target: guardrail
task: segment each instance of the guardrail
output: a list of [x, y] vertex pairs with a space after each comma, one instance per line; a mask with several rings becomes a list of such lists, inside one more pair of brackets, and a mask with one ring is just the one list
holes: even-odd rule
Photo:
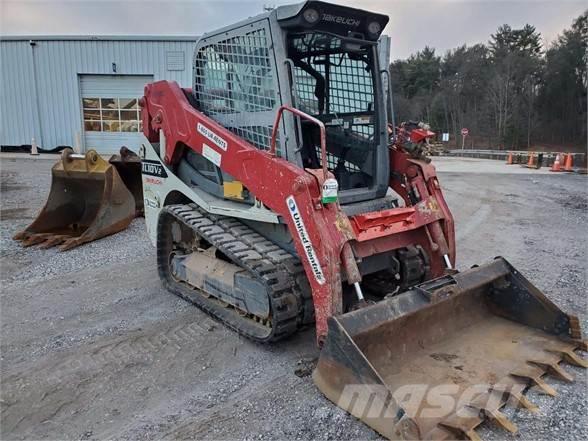
[[[535, 156], [542, 155], [542, 166], [552, 166], [556, 157], [559, 152], [531, 151], [509, 150], [502, 150], [460, 149], [456, 149], [444, 154], [444, 156], [487, 159], [500, 160], [506, 162], [509, 154], [512, 153], [514, 157], [519, 157], [517, 163], [527, 163], [530, 154], [534, 154]], [[572, 153], [574, 164], [579, 166], [586, 164], [586, 153]], [[561, 152], [565, 152], [563, 148]]]

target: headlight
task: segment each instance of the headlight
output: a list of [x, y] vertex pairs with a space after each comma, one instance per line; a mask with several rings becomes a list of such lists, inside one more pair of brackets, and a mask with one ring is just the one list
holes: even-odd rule
[[319, 13], [317, 10], [310, 8], [306, 10], [305, 10], [303, 14], [304, 19], [310, 24], [312, 24], [316, 23], [319, 19], [320, 18]]
[[368, 32], [371, 34], [378, 34], [381, 30], [381, 25], [377, 22], [373, 21], [375, 22], [370, 22], [368, 25]]

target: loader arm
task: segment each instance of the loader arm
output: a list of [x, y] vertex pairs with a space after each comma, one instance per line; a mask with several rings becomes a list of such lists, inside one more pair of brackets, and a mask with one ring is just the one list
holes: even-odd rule
[[327, 318], [342, 314], [342, 278], [346, 278], [348, 283], [360, 282], [361, 277], [355, 260], [414, 243], [420, 243], [431, 258], [431, 276], [440, 276], [444, 268], [442, 254], [448, 254], [453, 262], [453, 221], [440, 194], [433, 168], [406, 160], [403, 164], [414, 173], [405, 182], [420, 190], [420, 200], [405, 208], [388, 210], [348, 217], [337, 203], [321, 204], [321, 186], [326, 178], [322, 170], [304, 169], [266, 151], [258, 149], [202, 113], [189, 102], [184, 91], [175, 82], [159, 81], [146, 86], [145, 95], [141, 102], [144, 134], [151, 143], [159, 142], [160, 130], [164, 134], [166, 146], [160, 146], [164, 162], [173, 169], [187, 148], [202, 155], [204, 146], [220, 155], [220, 169], [237, 179], [263, 204], [278, 214], [287, 225], [294, 242], [295, 248], [302, 261], [312, 291], [318, 344], [322, 344], [327, 335]]

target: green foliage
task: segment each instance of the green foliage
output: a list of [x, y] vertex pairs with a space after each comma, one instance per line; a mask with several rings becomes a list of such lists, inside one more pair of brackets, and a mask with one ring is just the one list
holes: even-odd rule
[[565, 30], [547, 50], [542, 47], [541, 34], [529, 24], [515, 30], [506, 24], [499, 27], [487, 44], [465, 45], [448, 51], [443, 57], [436, 55], [434, 49], [427, 47], [405, 60], [395, 60], [390, 66], [397, 120], [425, 120], [439, 132], [448, 131], [458, 140], [461, 127], [469, 127], [471, 135], [468, 145], [483, 148], [526, 148], [536, 144], [569, 144], [586, 147], [586, 102], [588, 51], [588, 10], [575, 20], [570, 29]]

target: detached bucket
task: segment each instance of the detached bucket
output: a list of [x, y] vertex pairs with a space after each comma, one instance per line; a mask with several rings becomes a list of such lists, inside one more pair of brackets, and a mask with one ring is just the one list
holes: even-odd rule
[[329, 334], [313, 376], [318, 388], [332, 401], [390, 439], [479, 439], [474, 429], [486, 419], [491, 420], [503, 429], [516, 433], [517, 427], [499, 411], [506, 404], [523, 407], [532, 412], [538, 409], [521, 394], [531, 385], [546, 394], [555, 395], [555, 390], [544, 381], [543, 376], [549, 374], [566, 381], [574, 380], [559, 364], [562, 360], [586, 368], [586, 362], [575, 353], [576, 348], [586, 350], [576, 317], [565, 314], [505, 260], [497, 257], [492, 263], [425, 283], [405, 293], [379, 303], [329, 320]]
[[15, 235], [13, 239], [22, 241], [24, 246], [39, 244], [43, 248], [59, 245], [60, 250], [65, 251], [87, 242], [118, 232], [126, 228], [135, 216], [135, 199], [123, 182], [114, 166], [105, 161], [92, 149], [84, 155], [77, 155], [70, 149], [64, 149], [61, 158], [52, 168], [52, 180], [50, 193], [47, 202], [35, 220], [24, 230]]
[[125, 186], [127, 187], [134, 197], [137, 217], [144, 215], [144, 209], [143, 194], [141, 168], [141, 160], [139, 156], [128, 148], [123, 146], [118, 155], [112, 155], [108, 162], [113, 165], [114, 165]]

